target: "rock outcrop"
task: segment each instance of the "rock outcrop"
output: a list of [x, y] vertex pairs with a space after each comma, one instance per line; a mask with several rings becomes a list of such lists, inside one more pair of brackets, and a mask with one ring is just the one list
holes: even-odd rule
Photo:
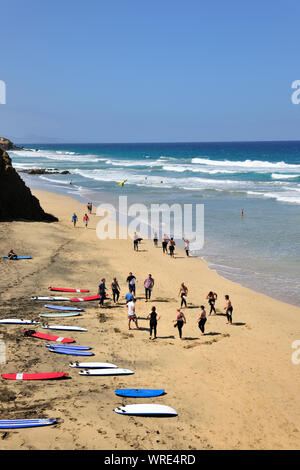
[[32, 175], [52, 174], [61, 174], [66, 175], [64, 174], [69, 174], [71, 173], [67, 170], [63, 170], [61, 171], [57, 169], [47, 169], [37, 168], [34, 168], [30, 169], [21, 169], [20, 168], [19, 173], [26, 173]]
[[2, 137], [0, 137], [0, 148], [4, 150], [20, 150], [24, 149], [22, 147], [18, 147], [13, 144], [9, 139]]
[[32, 195], [30, 189], [26, 186], [24, 182], [13, 167], [11, 160], [7, 153], [0, 147], [0, 221], [21, 220], [52, 222], [58, 221], [58, 219], [52, 215], [45, 213], [41, 207], [38, 199]]

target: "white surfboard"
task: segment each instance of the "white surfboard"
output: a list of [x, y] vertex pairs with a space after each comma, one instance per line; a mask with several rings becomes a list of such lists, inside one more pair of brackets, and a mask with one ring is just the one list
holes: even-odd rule
[[80, 327], [73, 326], [55, 325], [43, 325], [42, 328], [47, 329], [61, 330], [68, 331], [80, 331], [84, 332], [88, 331], [87, 329]]
[[31, 297], [31, 300], [35, 300], [48, 301], [69, 301], [70, 299], [66, 297], [61, 297], [47, 296], [45, 297]]
[[130, 370], [126, 369], [114, 368], [108, 368], [104, 369], [100, 368], [102, 369], [90, 369], [79, 371], [79, 375], [97, 376], [118, 375], [129, 375], [134, 374], [134, 372]]
[[70, 367], [78, 368], [97, 369], [105, 369], [107, 368], [110, 369], [119, 367], [115, 365], [110, 363], [92, 362], [74, 362], [69, 364]]
[[118, 406], [114, 411], [119, 414], [127, 415], [144, 416], [164, 416], [166, 417], [177, 416], [178, 414], [175, 409], [165, 405], [157, 404], [132, 404], [134, 405]]
[[81, 315], [80, 312], [66, 312], [64, 313], [45, 313], [39, 314], [40, 317], [55, 318], [68, 317], [79, 316]]
[[10, 318], [8, 319], [4, 319], [0, 320], [0, 324], [12, 324], [29, 325], [33, 324], [36, 325], [40, 323], [38, 321], [28, 320], [18, 319], [14, 318]]

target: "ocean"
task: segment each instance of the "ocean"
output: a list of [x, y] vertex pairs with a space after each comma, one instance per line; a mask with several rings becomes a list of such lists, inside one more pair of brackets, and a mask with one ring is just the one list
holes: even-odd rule
[[[32, 168], [53, 168], [70, 171], [67, 175], [56, 174], [35, 176], [19, 173], [30, 188], [50, 190], [78, 198], [84, 202], [90, 201], [97, 205], [104, 202], [117, 203], [118, 195], [127, 195], [129, 203], [136, 202], [147, 204], [158, 203], [203, 204], [205, 213], [204, 224], [204, 245], [202, 249], [194, 253], [208, 262], [210, 269], [214, 269], [222, 276], [257, 291], [300, 307], [300, 142], [284, 142], [191, 143], [111, 144], [24, 144], [25, 150], [8, 152], [16, 170]], [[127, 180], [123, 187], [117, 185], [123, 180]], [[199, 294], [202, 298], [204, 294], [199, 284]], [[241, 218], [241, 208], [245, 214]]]

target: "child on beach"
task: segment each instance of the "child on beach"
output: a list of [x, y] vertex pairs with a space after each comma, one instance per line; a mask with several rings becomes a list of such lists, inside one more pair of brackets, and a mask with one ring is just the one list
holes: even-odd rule
[[180, 287], [180, 289], [178, 295], [179, 296], [181, 297], [181, 309], [183, 306], [187, 307], [187, 303], [185, 297], [186, 297], [188, 293], [188, 289], [183, 282]]
[[75, 212], [72, 217], [72, 221], [75, 228], [77, 221], [78, 218]]
[[153, 279], [151, 274], [149, 274], [147, 278], [146, 278], [144, 282], [146, 302], [148, 302], [148, 299], [149, 301], [151, 297], [151, 293], [154, 285], [154, 279]]
[[85, 224], [85, 228], [87, 228], [88, 224], [89, 218], [87, 214], [85, 214], [83, 218], [84, 224]]
[[128, 315], [128, 329], [131, 330], [130, 324], [132, 320], [135, 324], [137, 329], [139, 329], [136, 315], [135, 310], [135, 299], [134, 299], [127, 303]]
[[229, 295], [225, 295], [226, 306], [224, 308], [227, 319], [228, 320], [227, 323], [228, 324], [232, 325], [232, 316], [233, 308], [231, 302], [229, 298]]
[[215, 306], [215, 302], [217, 299], [217, 294], [215, 292], [211, 291], [207, 294], [206, 299], [207, 299], [210, 306], [210, 311], [209, 315], [211, 315], [213, 311], [215, 315], [216, 313]]
[[150, 319], [150, 335], [149, 339], [152, 339], [152, 331], [154, 332], [154, 336], [153, 340], [157, 338], [157, 322], [160, 318], [157, 313], [156, 311], [156, 307], [154, 305], [149, 315], [148, 314], [147, 319]]
[[182, 339], [182, 330], [183, 326], [186, 322], [186, 319], [183, 313], [180, 309], [177, 309], [177, 315], [175, 320], [172, 321], [176, 324], [173, 326], [178, 328], [179, 335], [179, 338]]
[[202, 335], [204, 335], [205, 329], [205, 324], [207, 320], [206, 316], [206, 312], [204, 307], [203, 305], [199, 308], [201, 308], [200, 315], [198, 319], [198, 326], [202, 333]]

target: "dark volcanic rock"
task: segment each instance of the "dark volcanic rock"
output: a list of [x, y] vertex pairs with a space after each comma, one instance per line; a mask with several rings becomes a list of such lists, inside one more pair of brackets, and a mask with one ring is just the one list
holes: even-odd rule
[[51, 174], [69, 174], [71, 173], [67, 170], [64, 170], [60, 171], [57, 169], [45, 169], [34, 168], [30, 169], [23, 169], [18, 171], [21, 173], [26, 173], [32, 175]]
[[0, 220], [4, 221], [21, 219], [22, 220], [53, 222], [58, 221], [58, 219], [52, 215], [45, 213], [41, 207], [38, 199], [32, 195], [30, 189], [25, 184], [13, 167], [9, 156], [4, 150], [0, 148]]
[[0, 148], [4, 150], [20, 150], [24, 149], [22, 147], [18, 147], [13, 144], [10, 140], [2, 137], [0, 137]]

